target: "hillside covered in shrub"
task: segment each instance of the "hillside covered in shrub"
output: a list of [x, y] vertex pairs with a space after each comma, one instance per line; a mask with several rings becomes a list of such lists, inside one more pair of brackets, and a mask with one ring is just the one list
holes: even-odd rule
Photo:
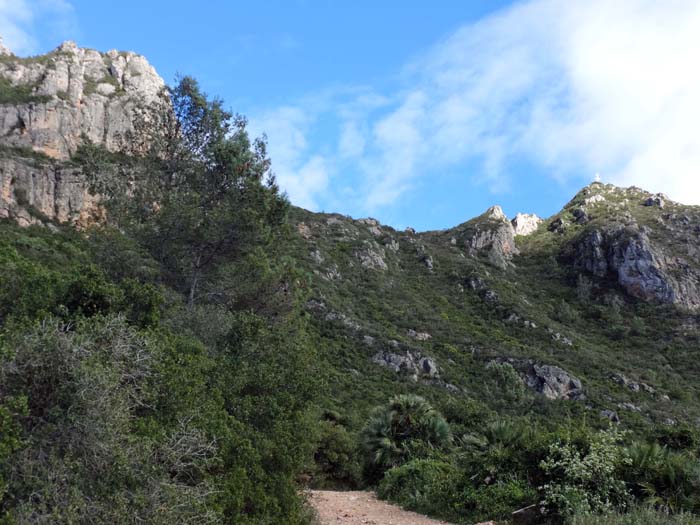
[[[373, 219], [310, 212], [291, 205], [276, 184], [264, 141], [248, 136], [245, 120], [202, 92], [195, 80], [186, 76], [166, 90], [143, 58], [132, 54], [102, 54], [65, 45], [43, 58], [1, 57], [0, 71], [21, 71], [32, 83], [1, 82], [3, 112], [20, 116], [27, 129], [9, 129], [0, 154], [0, 523], [167, 523], [312, 524], [303, 488], [375, 489], [380, 497], [454, 523], [515, 519], [532, 523], [698, 523], [700, 502], [700, 208], [678, 204], [662, 195], [597, 183], [585, 187], [553, 217], [519, 216], [511, 222], [497, 206], [451, 229], [425, 232], [398, 231]], [[81, 96], [90, 100], [89, 108], [115, 108], [120, 132], [80, 136], [80, 115], [61, 89], [60, 70], [81, 66]], [[30, 129], [40, 108], [64, 114], [63, 130]], [[130, 97], [147, 79], [148, 104], [135, 107]]]

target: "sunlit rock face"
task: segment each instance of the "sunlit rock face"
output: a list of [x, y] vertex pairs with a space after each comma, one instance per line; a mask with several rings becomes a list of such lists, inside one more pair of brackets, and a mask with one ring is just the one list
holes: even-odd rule
[[114, 151], [122, 147], [126, 136], [133, 128], [134, 112], [136, 108], [148, 106], [157, 100], [164, 87], [164, 82], [144, 57], [130, 52], [111, 51], [104, 53], [89, 49], [79, 48], [72, 42], [65, 42], [52, 52], [38, 57], [22, 58], [0, 51], [0, 76], [7, 89], [16, 89], [20, 94], [0, 106], [0, 137], [4, 145], [27, 147], [56, 159], [67, 159], [85, 139]]
[[101, 145], [112, 151], [122, 150], [126, 145], [137, 113], [145, 115], [164, 93], [165, 83], [144, 57], [130, 52], [110, 51], [106, 53], [77, 47], [74, 42], [66, 42], [48, 54], [29, 58], [17, 57], [0, 42], [0, 218], [8, 218], [23, 226], [53, 221], [85, 226], [104, 218], [104, 209], [99, 205], [100, 197], [90, 193], [86, 176], [68, 162], [81, 143], [88, 142]]

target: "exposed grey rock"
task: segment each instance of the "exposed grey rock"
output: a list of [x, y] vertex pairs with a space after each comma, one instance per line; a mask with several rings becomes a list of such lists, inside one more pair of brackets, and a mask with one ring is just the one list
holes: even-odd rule
[[499, 297], [498, 293], [493, 290], [488, 289], [483, 292], [482, 297], [484, 301], [491, 304], [495, 304], [499, 302]]
[[365, 242], [363, 248], [355, 251], [355, 256], [360, 262], [363, 267], [374, 270], [384, 271], [388, 269], [388, 267], [384, 259], [385, 255], [383, 248], [379, 247], [373, 240], [371, 243]]
[[655, 206], [660, 208], [664, 208], [665, 204], [665, 195], [657, 194], [653, 196], [648, 198], [643, 202], [644, 206]]
[[545, 396], [547, 399], [585, 400], [585, 395], [581, 381], [577, 378], [561, 368], [553, 365], [543, 365], [530, 360], [524, 360], [513, 358], [505, 358], [501, 357], [489, 361], [486, 365], [487, 369], [498, 363], [507, 363], [514, 367], [521, 375], [526, 386]]
[[394, 238], [390, 237], [385, 237], [382, 242], [383, 246], [388, 250], [392, 252], [396, 253], [398, 252], [400, 248], [400, 244]]
[[537, 325], [533, 322], [529, 320], [523, 319], [515, 313], [511, 313], [505, 320], [505, 322], [513, 324], [521, 324], [527, 328], [537, 328]]
[[418, 362], [421, 371], [423, 375], [433, 378], [439, 375], [438, 369], [436, 361], [432, 358], [428, 357], [421, 357]]
[[486, 256], [493, 265], [504, 269], [514, 254], [518, 253], [515, 243], [515, 230], [499, 206], [493, 206], [480, 216], [459, 226], [453, 230], [457, 235], [458, 243], [464, 246], [469, 256]]
[[548, 227], [548, 231], [562, 233], [567, 230], [568, 224], [562, 217], [555, 219], [550, 223]]
[[30, 86], [35, 99], [27, 102], [0, 107], [0, 135], [4, 144], [31, 148], [56, 159], [66, 159], [75, 152], [84, 137], [113, 151], [123, 148], [125, 138], [133, 129], [135, 108], [144, 108], [159, 100], [165, 83], [143, 56], [128, 52], [110, 51], [106, 53], [80, 48], [72, 42], [66, 42], [40, 60], [18, 58], [0, 62], [0, 76], [15, 86]]
[[415, 339], [419, 341], [426, 341], [432, 338], [432, 337], [429, 333], [423, 332], [418, 332], [414, 329], [410, 329], [406, 332], [408, 336]]
[[564, 370], [556, 366], [550, 365], [539, 365], [533, 362], [525, 372], [525, 384], [549, 399], [583, 400], [585, 397], [581, 381]]
[[336, 264], [331, 264], [327, 269], [325, 273], [320, 273], [321, 277], [328, 281], [332, 281], [341, 280], [342, 276]]
[[653, 243], [644, 231], [634, 226], [613, 225], [604, 229], [596, 229], [586, 232], [573, 243], [573, 263], [575, 268], [584, 269], [599, 277], [613, 277], [630, 295], [646, 301], [677, 305], [692, 309], [700, 308], [700, 273], [697, 266], [691, 265], [679, 257], [667, 254], [664, 248]]
[[40, 224], [44, 219], [70, 223], [83, 227], [104, 220], [104, 210], [99, 203], [100, 199], [89, 192], [89, 186], [79, 169], [52, 162], [40, 162], [15, 156], [0, 158], [0, 218], [8, 218], [14, 220], [21, 226]]
[[298, 233], [305, 239], [307, 239], [311, 238], [312, 234], [312, 232], [309, 226], [303, 222], [300, 222], [297, 226]]
[[434, 262], [432, 256], [426, 254], [421, 257], [421, 260], [426, 267], [429, 271], [432, 271], [434, 267]]
[[340, 312], [334, 311], [330, 311], [325, 315], [324, 320], [332, 322], [339, 322], [346, 327], [356, 331], [361, 328], [359, 324], [355, 321], [351, 319], [346, 315]]
[[577, 208], [573, 210], [573, 214], [576, 219], [576, 223], [579, 224], [584, 224], [590, 221], [588, 214], [583, 208]]
[[632, 403], [627, 402], [623, 402], [618, 404], [618, 407], [625, 410], [642, 413], [642, 408]]
[[637, 382], [629, 380], [628, 378], [621, 374], [613, 374], [611, 377], [612, 380], [618, 384], [627, 388], [631, 391], [636, 393], [643, 392], [650, 394], [654, 394], [656, 393], [655, 389], [651, 386], [645, 383], [641, 382]]
[[310, 252], [310, 255], [312, 259], [315, 263], [319, 264], [323, 263], [325, 259], [321, 253], [318, 249], [315, 249]]
[[605, 202], [606, 200], [604, 196], [600, 194], [596, 194], [591, 196], [584, 199], [584, 204], [587, 205], [593, 205], [599, 203]]
[[528, 214], [518, 213], [511, 221], [512, 227], [513, 225], [515, 235], [520, 235], [524, 236], [529, 235], [538, 229], [539, 225], [544, 221], [541, 218], [534, 214]]
[[372, 362], [392, 370], [397, 373], [405, 374], [416, 382], [419, 378], [436, 379], [439, 377], [439, 370], [436, 361], [432, 358], [424, 356], [408, 350], [401, 354], [384, 351], [376, 353], [372, 358]]
[[568, 337], [564, 336], [560, 333], [555, 331], [550, 328], [547, 328], [548, 333], [550, 333], [553, 340], [567, 346], [572, 346], [573, 344], [572, 340]]
[[619, 423], [620, 419], [618, 415], [615, 411], [609, 409], [605, 409], [600, 411], [600, 416], [610, 420], [611, 422], [615, 423]]

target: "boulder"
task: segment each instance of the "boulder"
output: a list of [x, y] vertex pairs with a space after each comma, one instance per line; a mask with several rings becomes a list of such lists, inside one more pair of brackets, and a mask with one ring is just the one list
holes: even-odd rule
[[377, 352], [372, 358], [372, 362], [379, 365], [390, 369], [399, 374], [405, 375], [416, 381], [420, 378], [434, 380], [439, 379], [439, 369], [437, 363], [434, 358], [423, 356], [419, 353], [410, 350], [406, 350], [402, 353], [383, 351]]
[[614, 423], [619, 423], [620, 419], [618, 415], [615, 411], [609, 409], [605, 409], [600, 411], [600, 416], [609, 420]]
[[408, 336], [415, 339], [419, 341], [426, 341], [432, 338], [432, 337], [429, 333], [423, 332], [418, 332], [414, 329], [410, 329], [406, 332]]
[[365, 242], [363, 248], [359, 249], [354, 252], [355, 257], [359, 260], [362, 266], [369, 269], [381, 271], [385, 271], [389, 268], [384, 259], [385, 255], [384, 249], [379, 246], [376, 242], [372, 241], [373, 242]]
[[562, 399], [567, 400], [584, 400], [585, 398], [582, 383], [580, 380], [559, 367], [551, 365], [540, 365], [532, 362], [527, 368], [525, 372], [525, 384], [537, 392], [552, 400]]

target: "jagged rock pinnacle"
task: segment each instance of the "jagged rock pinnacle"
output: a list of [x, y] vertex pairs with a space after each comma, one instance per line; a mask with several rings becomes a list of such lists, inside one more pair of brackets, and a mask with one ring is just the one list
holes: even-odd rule
[[507, 218], [501, 207], [497, 205], [495, 205], [489, 208], [488, 208], [485, 214], [488, 218], [492, 219], [501, 220], [507, 220]]

